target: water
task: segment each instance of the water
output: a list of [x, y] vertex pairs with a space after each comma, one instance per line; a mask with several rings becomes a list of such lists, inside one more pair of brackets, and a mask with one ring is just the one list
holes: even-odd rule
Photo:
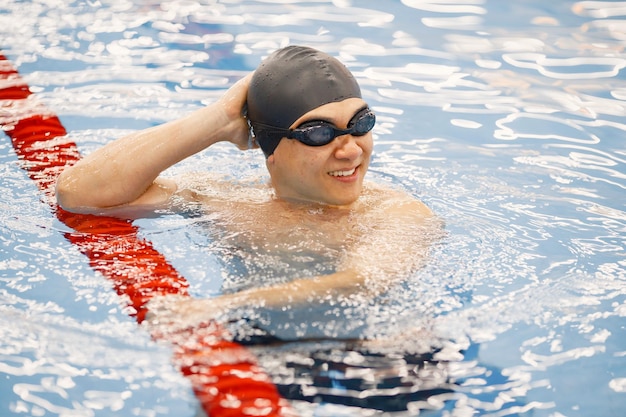
[[[44, 0], [0, 5], [0, 45], [41, 100], [59, 116], [83, 155], [125, 133], [178, 117], [218, 98], [224, 88], [255, 67], [270, 50], [292, 43], [306, 43], [340, 57], [354, 72], [378, 117], [370, 179], [404, 188], [427, 203], [446, 223], [447, 238], [434, 246], [427, 265], [387, 294], [370, 317], [370, 327], [385, 330], [387, 339], [371, 346], [333, 340], [250, 347], [301, 416], [377, 415], [383, 409], [394, 415], [444, 415], [621, 416], [626, 408], [626, 262], [625, 258], [626, 116], [626, 2], [523, 1], [300, 1], [126, 1], [65, 2]], [[187, 381], [171, 366], [168, 348], [156, 344], [133, 322], [106, 281], [90, 268], [86, 259], [61, 236], [67, 227], [56, 220], [18, 163], [7, 137], [0, 139], [2, 159], [0, 227], [0, 415], [123, 416], [195, 415], [198, 407]], [[211, 296], [221, 292], [223, 260], [210, 251], [212, 241], [194, 217], [167, 215], [137, 222], [142, 232], [190, 282], [194, 296]], [[264, 174], [261, 154], [241, 154], [224, 145], [183, 162], [167, 174], [208, 169], [251, 180]], [[433, 355], [420, 353], [433, 342], [437, 347]]]

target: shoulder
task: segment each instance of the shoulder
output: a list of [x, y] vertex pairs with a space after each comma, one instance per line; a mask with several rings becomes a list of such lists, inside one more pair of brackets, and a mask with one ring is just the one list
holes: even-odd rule
[[376, 209], [384, 212], [388, 215], [406, 215], [426, 218], [434, 215], [429, 207], [420, 200], [401, 189], [388, 185], [373, 183], [365, 183], [362, 199], [363, 203], [368, 207]]

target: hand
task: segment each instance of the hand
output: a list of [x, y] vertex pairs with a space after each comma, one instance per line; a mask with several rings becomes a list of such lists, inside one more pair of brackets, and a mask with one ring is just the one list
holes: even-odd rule
[[239, 149], [243, 150], [255, 148], [259, 146], [252, 140], [247, 120], [244, 115], [244, 109], [246, 102], [248, 90], [253, 73], [251, 73], [241, 79], [228, 89], [218, 102], [227, 117], [227, 123], [231, 125], [229, 131], [234, 132], [226, 139], [230, 142], [236, 145]]

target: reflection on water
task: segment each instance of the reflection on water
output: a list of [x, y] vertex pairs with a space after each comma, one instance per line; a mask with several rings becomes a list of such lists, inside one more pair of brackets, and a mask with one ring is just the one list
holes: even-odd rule
[[[305, 43], [339, 56], [356, 73], [366, 98], [377, 112], [376, 147], [369, 179], [401, 186], [428, 203], [446, 223], [447, 238], [433, 247], [429, 264], [381, 298], [363, 322], [382, 338], [375, 342], [307, 341], [250, 346], [285, 395], [303, 415], [376, 415], [386, 410], [394, 415], [618, 415], [626, 406], [626, 354], [623, 322], [626, 315], [626, 213], [624, 202], [626, 183], [626, 78], [626, 2], [505, 2], [494, 0], [409, 0], [386, 2], [313, 1], [145, 1], [137, 2], [19, 2], [0, 6], [1, 47], [35, 91], [58, 115], [84, 154], [124, 133], [178, 117], [217, 98], [224, 88], [255, 67], [268, 52], [290, 43]], [[55, 221], [18, 165], [7, 138], [2, 141], [0, 248], [0, 415], [194, 415], [196, 406], [186, 382], [171, 368], [166, 348], [154, 346], [126, 315], [114, 294], [58, 232], [66, 228]], [[144, 233], [189, 281], [196, 296], [212, 296], [222, 291], [222, 260], [195, 218], [167, 215], [137, 222]], [[263, 157], [220, 146], [172, 168], [171, 174], [208, 168], [251, 179], [263, 175]]]
[[341, 416], [359, 415], [365, 409], [389, 412], [402, 412], [408, 410], [416, 412], [420, 409], [437, 409], [444, 400], [446, 394], [451, 394], [452, 390], [448, 387], [449, 370], [444, 362], [435, 362], [430, 355], [419, 356], [379, 354], [358, 350], [353, 350], [344, 346], [333, 346], [317, 345], [313, 347], [302, 344], [298, 346], [286, 346], [254, 351], [264, 358], [267, 368], [273, 371], [274, 379], [283, 397], [302, 402], [298, 404], [299, 411], [303, 416], [312, 413], [316, 415]]

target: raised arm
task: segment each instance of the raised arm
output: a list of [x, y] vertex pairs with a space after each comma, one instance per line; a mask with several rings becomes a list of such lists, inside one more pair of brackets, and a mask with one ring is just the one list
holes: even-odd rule
[[128, 135], [108, 144], [84, 158], [73, 166], [67, 168], [58, 178], [56, 191], [57, 199], [60, 206], [71, 211], [91, 212], [123, 206], [136, 205], [156, 206], [165, 203], [176, 190], [176, 184], [158, 177], [162, 171], [176, 163], [220, 141], [230, 141], [242, 149], [246, 149], [248, 145], [248, 125], [242, 114], [251, 74], [232, 86], [219, 100], [180, 119]]

